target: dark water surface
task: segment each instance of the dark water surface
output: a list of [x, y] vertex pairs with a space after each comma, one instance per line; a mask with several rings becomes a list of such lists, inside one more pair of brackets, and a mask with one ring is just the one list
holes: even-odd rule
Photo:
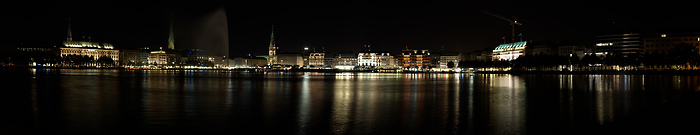
[[137, 71], [98, 69], [0, 69], [3, 80], [2, 85], [0, 125], [24, 133], [54, 134], [59, 133], [84, 134], [181, 134], [207, 133], [216, 134], [266, 134], [270, 133], [293, 134], [556, 134], [585, 133], [610, 123], [664, 104], [700, 90], [700, 77], [677, 75], [564, 75], [550, 74], [516, 75], [504, 74], [428, 73], [224, 73], [216, 71], [194, 70], [163, 70]]

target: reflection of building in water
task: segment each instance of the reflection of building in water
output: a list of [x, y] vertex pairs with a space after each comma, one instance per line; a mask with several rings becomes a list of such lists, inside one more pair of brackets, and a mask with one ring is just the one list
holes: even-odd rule
[[333, 91], [333, 97], [331, 120], [330, 127], [334, 134], [348, 134], [351, 129], [350, 128], [351, 123], [353, 120], [351, 116], [353, 113], [353, 105], [358, 104], [352, 100], [357, 99], [356, 93], [352, 91], [357, 89], [355, 85], [348, 79], [344, 79], [336, 82], [335, 87]]
[[497, 75], [490, 78], [494, 86], [491, 87], [490, 94], [491, 118], [496, 134], [513, 134], [524, 133], [526, 121], [526, 106], [527, 102], [526, 91], [523, 81], [518, 76], [504, 75]]
[[630, 80], [628, 75], [589, 75], [589, 83], [588, 90], [594, 93], [593, 99], [595, 104], [595, 111], [598, 124], [603, 124], [608, 123], [614, 121], [616, 117], [626, 116], [632, 108], [630, 108], [633, 101], [635, 100], [630, 99], [630, 93], [637, 88], [630, 88], [628, 84], [638, 80]]

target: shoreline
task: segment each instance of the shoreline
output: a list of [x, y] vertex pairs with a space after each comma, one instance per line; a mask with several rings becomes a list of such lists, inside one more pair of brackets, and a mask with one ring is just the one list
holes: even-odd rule
[[310, 72], [333, 73], [399, 73], [468, 73], [491, 74], [557, 74], [613, 74], [624, 75], [628, 74], [635, 75], [654, 75], [658, 74], [665, 75], [700, 75], [700, 70], [665, 70], [661, 71], [649, 70], [633, 70], [623, 71], [607, 70], [585, 71], [487, 71], [465, 72], [426, 72], [422, 71], [418, 72], [414, 71], [394, 72], [390, 72], [375, 70], [350, 70], [328, 69], [301, 69], [283, 70], [261, 71], [251, 71], [251, 69], [180, 69], [139, 69], [117, 68], [73, 68], [51, 67], [0, 67], [0, 69], [109, 69], [132, 70], [218, 70], [226, 72], [244, 72], [242, 71], [251, 72]]
[[500, 74], [612, 74], [625, 75], [629, 74], [636, 75], [643, 75], [641, 74], [648, 75], [660, 74], [669, 75], [700, 75], [700, 70], [686, 70], [666, 71], [662, 71], [644, 70], [638, 71], [640, 70], [634, 71], [635, 70], [630, 71], [626, 71], [604, 70], [599, 70], [597, 71], [479, 71], [475, 73], [479, 73]]

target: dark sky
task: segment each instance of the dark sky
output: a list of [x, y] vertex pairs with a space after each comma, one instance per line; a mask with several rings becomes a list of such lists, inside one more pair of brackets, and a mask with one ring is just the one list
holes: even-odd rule
[[68, 2], [39, 3], [27, 2], [16, 4], [3, 4], [0, 20], [3, 24], [1, 42], [33, 44], [57, 44], [65, 40], [68, 21], [70, 17], [74, 40], [81, 40], [81, 36], [91, 36], [93, 41], [111, 43], [120, 48], [132, 48], [144, 46], [167, 46], [167, 41], [170, 13], [174, 14], [176, 37], [176, 49], [194, 48], [205, 42], [201, 32], [201, 22], [219, 8], [225, 9], [227, 15], [230, 55], [266, 54], [271, 25], [275, 25], [275, 39], [282, 52], [300, 52], [304, 46], [332, 52], [346, 51], [359, 52], [365, 44], [372, 45], [372, 50], [397, 52], [406, 47], [413, 49], [426, 49], [437, 51], [444, 46], [445, 50], [452, 51], [468, 52], [498, 45], [503, 42], [502, 37], [510, 38], [511, 27], [509, 23], [481, 12], [488, 11], [508, 17], [514, 16], [524, 25], [517, 28], [516, 34], [522, 32], [524, 40], [566, 42], [572, 42], [590, 45], [594, 35], [621, 32], [622, 28], [643, 32], [647, 32], [659, 29], [697, 29], [700, 15], [695, 9], [696, 2], [669, 1], [659, 2], [593, 2], [589, 1], [531, 2], [497, 1], [493, 2], [453, 1], [408, 2], [404, 1], [266, 1], [243, 2], [227, 1], [151, 2], [133, 1], [74, 1]]

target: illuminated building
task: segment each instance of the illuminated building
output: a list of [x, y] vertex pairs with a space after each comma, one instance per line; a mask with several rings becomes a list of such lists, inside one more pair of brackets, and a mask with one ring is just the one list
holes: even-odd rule
[[[277, 55], [277, 51], [278, 47], [276, 47], [276, 44], [274, 40], [274, 25], [272, 28], [270, 44], [269, 45], [269, 49], [268, 64], [272, 65], [273, 64], [278, 64], [277, 62], [278, 60]], [[303, 65], [303, 61], [302, 59], [302, 63]]]
[[303, 59], [301, 55], [302, 54], [290, 53], [283, 53], [276, 56], [277, 58], [277, 62], [276, 64], [291, 66], [303, 66]]
[[595, 39], [596, 44], [595, 45], [595, 54], [600, 56], [610, 54], [620, 54], [624, 56], [631, 54], [636, 54], [641, 52], [641, 43], [640, 34], [636, 33], [630, 33], [626, 34], [622, 34], [604, 35], [596, 36]]
[[6, 46], [0, 50], [0, 56], [6, 56], [4, 60], [0, 60], [0, 63], [5, 63], [0, 65], [0, 66], [5, 65], [10, 65], [21, 64], [19, 63], [14, 63], [11, 56], [15, 56], [7, 54], [20, 54], [28, 57], [23, 58], [29, 63], [23, 63], [29, 66], [53, 66], [62, 60], [58, 57], [53, 57], [59, 55], [59, 48], [53, 47], [41, 47], [41, 45], [36, 46], [32, 45], [27, 46], [23, 44], [18, 46]]
[[119, 61], [121, 65], [132, 65], [143, 64], [141, 58], [141, 51], [139, 50], [121, 49], [119, 52], [119, 56], [120, 60]]
[[[119, 62], [119, 50], [114, 50], [113, 44], [105, 43], [94, 42], [80, 41], [73, 41], [72, 37], [71, 28], [69, 22], [67, 38], [67, 41], [63, 41], [63, 47], [59, 47], [59, 56], [64, 57], [71, 55], [84, 56], [92, 57], [95, 61], [102, 57], [106, 57], [110, 58], [115, 62]], [[90, 39], [90, 37], [87, 38]]]
[[216, 64], [216, 58], [212, 52], [200, 49], [191, 49], [189, 50], [181, 51], [182, 59], [181, 61], [185, 62], [190, 61], [196, 61], [196, 63], [207, 63]]
[[338, 69], [351, 69], [355, 66], [359, 64], [357, 64], [358, 62], [357, 55], [356, 55], [349, 53], [340, 53], [336, 55], [332, 55], [332, 67]]
[[405, 68], [423, 68], [428, 66], [432, 66], [431, 63], [430, 53], [426, 50], [413, 50], [405, 49], [405, 51], [404, 49], [399, 57], [398, 55], [398, 66], [401, 66]]
[[668, 32], [670, 33], [657, 34], [653, 34], [645, 35], [643, 39], [643, 53], [649, 54], [654, 53], [667, 54], [679, 44], [687, 44], [692, 45], [696, 47], [700, 47], [700, 32], [672, 32], [674, 33]]
[[439, 68], [448, 68], [448, 66], [447, 66], [449, 62], [453, 62], [453, 67], [458, 67], [459, 60], [460, 62], [461, 60], [460, 53], [444, 53], [439, 56], [438, 64], [439, 62]]
[[574, 56], [574, 54], [579, 57], [579, 59], [586, 55], [584, 55], [585, 48], [582, 46], [559, 46], [558, 49], [558, 55], [561, 56], [565, 56], [569, 57], [570, 56]]
[[558, 45], [553, 42], [547, 41], [539, 41], [537, 42], [529, 42], [528, 41], [527, 46], [525, 49], [525, 54], [528, 55], [558, 55]]
[[527, 41], [522, 41], [520, 42], [516, 42], [512, 43], [502, 44], [494, 48], [492, 55], [493, 60], [495, 61], [499, 60], [504, 61], [510, 61], [516, 59], [521, 56], [524, 55], [524, 51], [527, 45]]
[[357, 65], [360, 66], [369, 67], [388, 66], [393, 66], [392, 62], [393, 60], [393, 56], [389, 55], [391, 54], [387, 52], [375, 52], [366, 51], [358, 53], [357, 58]]
[[321, 52], [311, 52], [313, 53], [309, 53], [308, 62], [309, 64], [307, 65], [314, 67], [324, 67], [322, 66], [326, 65], [324, 61], [325, 61], [325, 54], [327, 53]]
[[174, 53], [170, 51], [166, 51], [160, 50], [162, 51], [151, 51], [148, 58], [148, 63], [154, 65], [162, 65], [175, 64], [177, 61], [176, 53]]
[[63, 43], [64, 47], [59, 47], [60, 51], [60, 56], [63, 57], [70, 55], [85, 56], [91, 57], [96, 60], [102, 57], [110, 57], [113, 61], [118, 62], [119, 60], [119, 50], [114, 50], [114, 48], [111, 44], [107, 43], [90, 42], [80, 41], [64, 41]]
[[233, 58], [231, 66], [233, 67], [242, 68], [246, 68], [259, 67], [267, 65], [267, 59], [260, 57], [235, 57], [237, 58]]

